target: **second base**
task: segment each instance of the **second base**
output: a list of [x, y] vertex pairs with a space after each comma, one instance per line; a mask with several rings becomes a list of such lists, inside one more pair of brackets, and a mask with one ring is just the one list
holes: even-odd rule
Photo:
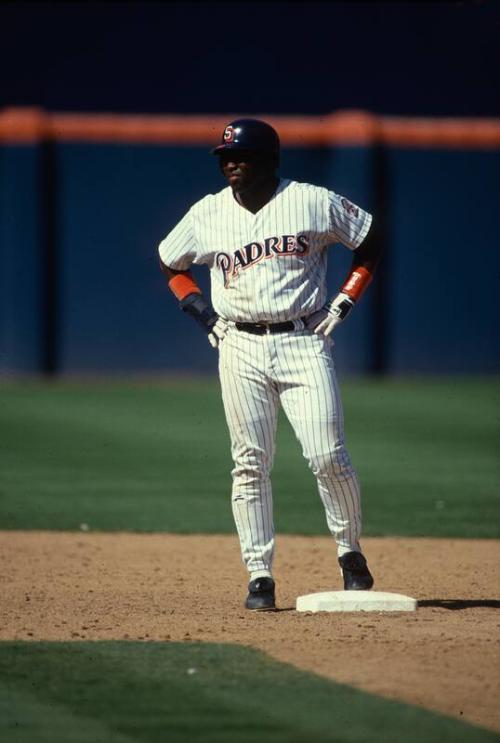
[[415, 611], [417, 607], [417, 600], [405, 595], [387, 592], [365, 591], [334, 591], [298, 596], [296, 603], [296, 611], [314, 612], [325, 611], [329, 612], [364, 611]]

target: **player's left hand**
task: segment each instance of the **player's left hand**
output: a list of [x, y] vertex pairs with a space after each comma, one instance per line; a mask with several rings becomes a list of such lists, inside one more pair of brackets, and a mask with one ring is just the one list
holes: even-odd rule
[[228, 326], [227, 321], [218, 316], [216, 321], [211, 328], [208, 334], [208, 339], [213, 348], [218, 348], [221, 342], [224, 338], [227, 332]]
[[351, 311], [355, 303], [347, 294], [339, 293], [334, 299], [329, 302], [320, 310], [312, 314], [308, 319], [306, 324], [308, 329], [312, 330], [315, 334], [323, 336], [329, 336], [337, 325], [343, 321]]

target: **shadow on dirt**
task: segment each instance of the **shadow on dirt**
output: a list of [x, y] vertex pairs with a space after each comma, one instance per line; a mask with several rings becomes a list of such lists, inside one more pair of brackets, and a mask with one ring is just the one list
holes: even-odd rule
[[426, 600], [418, 600], [418, 608], [429, 607], [433, 607], [444, 608], [452, 610], [459, 610], [478, 607], [500, 608], [500, 600], [490, 599], [464, 600], [466, 599], [430, 599]]

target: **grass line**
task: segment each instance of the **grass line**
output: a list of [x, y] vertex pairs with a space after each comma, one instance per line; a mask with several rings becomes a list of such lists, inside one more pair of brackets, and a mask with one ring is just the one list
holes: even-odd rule
[[[77, 529], [82, 522], [97, 530], [165, 531], [234, 533], [230, 502], [232, 463], [218, 382], [211, 380], [153, 384], [100, 383], [0, 384], [0, 528]], [[499, 420], [500, 380], [492, 379], [357, 380], [342, 384], [348, 445], [362, 484], [365, 535], [394, 535], [499, 538], [500, 532], [500, 429]], [[315, 483], [288, 422], [281, 415], [273, 480], [277, 529], [282, 533], [327, 534], [326, 524]]]
[[121, 642], [45, 643], [0, 642], [0, 675], [2, 679], [0, 737], [13, 743], [117, 743], [165, 741], [172, 743], [310, 743], [377, 743], [416, 743], [425, 740], [431, 743], [488, 743], [499, 739], [493, 733], [414, 707], [382, 699], [295, 669], [248, 648], [220, 645]]

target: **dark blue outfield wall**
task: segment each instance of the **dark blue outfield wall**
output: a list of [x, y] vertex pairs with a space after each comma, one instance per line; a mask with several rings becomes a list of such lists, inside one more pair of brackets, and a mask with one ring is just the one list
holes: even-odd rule
[[[216, 371], [216, 355], [194, 323], [181, 313], [158, 268], [157, 244], [195, 200], [224, 186], [217, 164], [204, 147], [186, 147], [52, 143], [43, 147], [18, 145], [0, 148], [0, 313], [1, 373], [52, 371], [65, 374], [84, 372]], [[344, 147], [335, 149], [284, 149], [281, 174], [328, 187], [346, 195], [378, 216], [387, 250], [379, 276], [336, 337], [337, 366], [342, 371], [361, 373], [379, 369], [388, 373], [491, 372], [500, 370], [500, 347], [496, 332], [499, 310], [500, 247], [496, 227], [500, 195], [500, 151], [391, 149], [376, 153], [369, 148]], [[347, 273], [351, 255], [343, 246], [332, 246], [329, 264], [329, 286], [333, 295]], [[208, 292], [208, 274], [203, 270], [196, 271], [202, 287]]]

